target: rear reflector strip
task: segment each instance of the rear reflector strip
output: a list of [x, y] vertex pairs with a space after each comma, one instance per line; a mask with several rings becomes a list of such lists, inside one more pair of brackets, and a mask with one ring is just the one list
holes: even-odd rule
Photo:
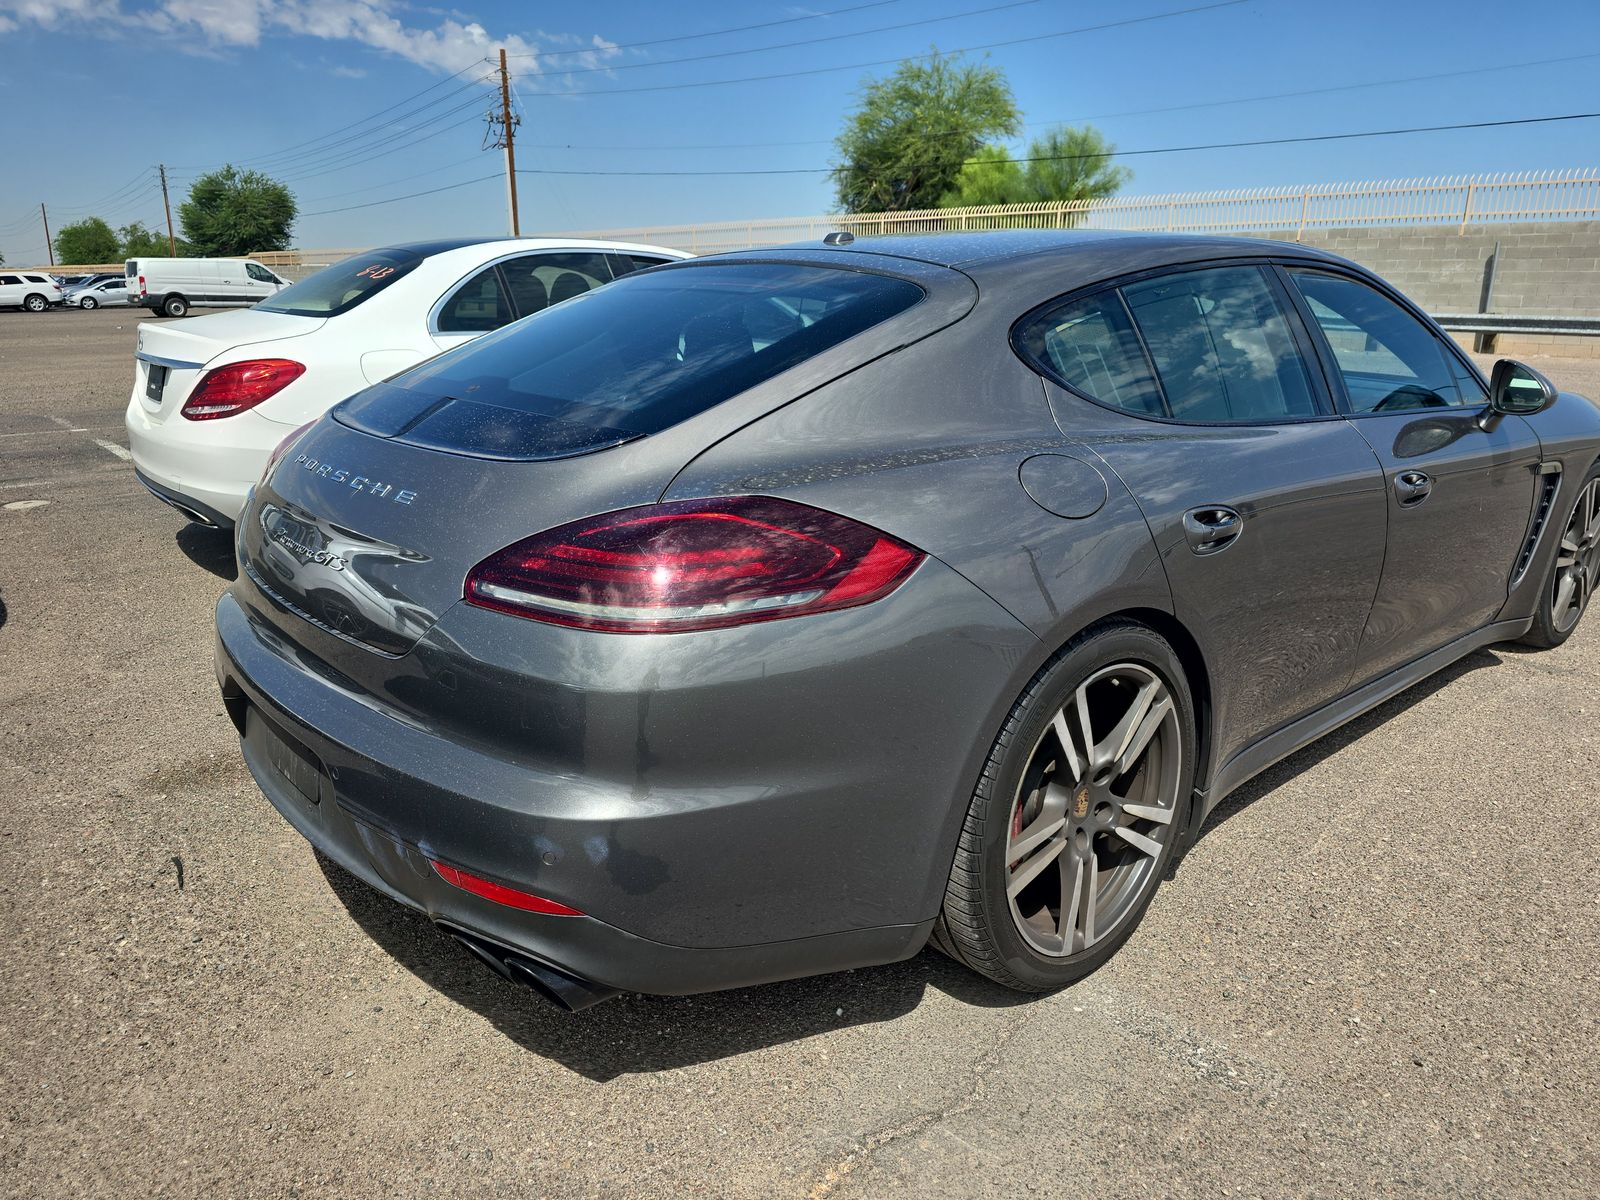
[[495, 883], [435, 860], [428, 859], [435, 872], [448, 883], [465, 891], [506, 906], [547, 915], [568, 916], [585, 915], [581, 911], [548, 899]]

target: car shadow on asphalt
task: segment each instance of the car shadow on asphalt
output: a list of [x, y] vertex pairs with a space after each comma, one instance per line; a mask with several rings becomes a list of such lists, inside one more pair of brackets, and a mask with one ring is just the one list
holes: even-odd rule
[[192, 562], [224, 580], [233, 581], [238, 577], [232, 530], [219, 530], [191, 522], [184, 525], [175, 536], [176, 545]]
[[1227, 821], [1257, 801], [1366, 735], [1401, 713], [1429, 698], [1456, 680], [1476, 670], [1497, 666], [1502, 663], [1501, 655], [1518, 653], [1528, 648], [1507, 643], [1477, 650], [1284, 759], [1232, 792], [1207, 818], [1196, 840], [1204, 839]]
[[[516, 1044], [588, 1078], [603, 1082], [621, 1075], [678, 1068], [803, 1039], [839, 1028], [891, 1021], [915, 1010], [930, 987], [973, 1007], [1000, 1008], [1028, 1003], [1037, 998], [1000, 987], [929, 949], [904, 962], [685, 998], [626, 994], [574, 1015], [556, 1011], [527, 989], [508, 982], [481, 965], [425, 917], [385, 897], [319, 853], [316, 859], [336, 896], [363, 931], [400, 964], [440, 994], [481, 1015]], [[1499, 664], [1498, 648], [1479, 650], [1286, 759], [1234, 792], [1207, 820], [1199, 836], [1204, 837], [1251, 804], [1469, 672]]]
[[625, 994], [574, 1015], [555, 1010], [530, 990], [508, 982], [481, 965], [425, 917], [385, 897], [319, 853], [317, 861], [336, 896], [363, 931], [405, 968], [445, 997], [485, 1017], [512, 1042], [588, 1078], [601, 1082], [626, 1074], [666, 1070], [712, 1061], [852, 1026], [891, 1021], [916, 1009], [930, 986], [964, 1004], [987, 1008], [1011, 1007], [1036, 998], [993, 984], [929, 949], [904, 962], [722, 992], [679, 997]]

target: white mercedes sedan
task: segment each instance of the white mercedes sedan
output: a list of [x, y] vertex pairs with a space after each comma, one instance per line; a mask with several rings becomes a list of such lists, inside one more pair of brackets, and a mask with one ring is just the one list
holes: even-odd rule
[[391, 246], [357, 255], [309, 276], [250, 308], [183, 320], [141, 323], [126, 422], [136, 474], [149, 492], [200, 524], [229, 529], [270, 457], [285, 438], [350, 395], [456, 345], [643, 268], [691, 256], [678, 251], [649, 245], [555, 239], [456, 239]]

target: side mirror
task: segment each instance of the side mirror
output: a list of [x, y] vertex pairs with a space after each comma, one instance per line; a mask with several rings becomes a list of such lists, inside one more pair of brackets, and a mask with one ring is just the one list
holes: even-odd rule
[[1549, 379], [1535, 369], [1515, 360], [1501, 359], [1495, 363], [1491, 377], [1489, 405], [1490, 411], [1499, 416], [1514, 415], [1529, 416], [1544, 411], [1555, 402], [1558, 392]]

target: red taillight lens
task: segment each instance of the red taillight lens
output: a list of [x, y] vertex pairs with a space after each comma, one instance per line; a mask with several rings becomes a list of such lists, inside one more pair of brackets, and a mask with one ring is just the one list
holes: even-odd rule
[[203, 376], [181, 410], [181, 416], [191, 420], [211, 420], [230, 416], [254, 407], [276, 394], [305, 372], [305, 366], [292, 360], [266, 359], [231, 364], [214, 369]]
[[838, 515], [785, 500], [746, 496], [648, 505], [579, 521], [524, 539], [478, 564], [467, 576], [464, 597], [470, 603], [521, 617], [608, 632], [673, 632], [716, 628], [851, 607], [882, 598], [904, 581], [925, 557], [921, 552], [869, 526]]
[[564, 916], [585, 915], [581, 911], [548, 899], [495, 883], [435, 860], [429, 859], [431, 867], [442, 879], [456, 887], [500, 904], [528, 911], [550, 915]]
[[260, 477], [260, 481], [265, 481], [272, 471], [304, 433], [310, 429], [317, 421], [313, 420], [300, 426], [284, 437], [270, 455]]

